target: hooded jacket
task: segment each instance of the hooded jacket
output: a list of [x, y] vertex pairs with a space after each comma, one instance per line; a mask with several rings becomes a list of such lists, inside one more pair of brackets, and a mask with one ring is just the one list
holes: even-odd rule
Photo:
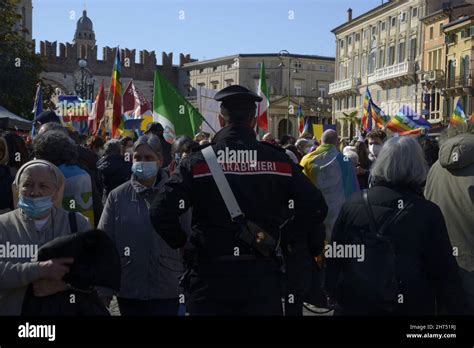
[[425, 196], [440, 207], [445, 219], [451, 244], [457, 248], [458, 254], [456, 258], [460, 267], [470, 272], [474, 272], [474, 134], [462, 134], [449, 139], [440, 146], [439, 159], [432, 167], [428, 175], [425, 190]]

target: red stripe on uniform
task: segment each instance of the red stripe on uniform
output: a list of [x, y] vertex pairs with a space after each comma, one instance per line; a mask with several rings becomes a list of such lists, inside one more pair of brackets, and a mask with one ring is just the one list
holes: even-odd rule
[[[221, 163], [224, 173], [235, 174], [242, 173], [269, 174], [286, 175], [291, 176], [292, 172], [292, 168], [290, 164], [285, 162], [265, 161], [258, 161], [254, 163]], [[192, 165], [192, 169], [193, 177], [197, 177], [205, 175], [211, 173], [208, 166], [205, 162]]]

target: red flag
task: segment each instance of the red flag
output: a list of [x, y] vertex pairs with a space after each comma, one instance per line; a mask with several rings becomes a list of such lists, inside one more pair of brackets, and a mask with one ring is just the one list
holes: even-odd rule
[[104, 115], [105, 111], [105, 97], [104, 84], [104, 80], [102, 80], [99, 90], [96, 96], [92, 110], [89, 116], [89, 129], [92, 134], [96, 134], [99, 128], [99, 125]]
[[137, 89], [131, 80], [123, 95], [123, 108], [124, 114], [127, 114], [130, 118], [139, 119], [146, 112], [151, 110], [150, 104], [144, 95]]

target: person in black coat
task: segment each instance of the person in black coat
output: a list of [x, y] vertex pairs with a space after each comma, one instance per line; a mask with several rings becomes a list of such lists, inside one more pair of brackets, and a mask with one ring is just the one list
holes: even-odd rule
[[117, 187], [126, 182], [130, 179], [131, 174], [132, 158], [129, 158], [128, 162], [121, 153], [121, 145], [120, 141], [116, 139], [112, 139], [104, 145], [105, 152], [104, 156], [97, 162], [97, 168], [104, 186], [102, 198], [102, 201], [104, 205], [110, 192]]
[[164, 129], [162, 125], [157, 122], [153, 122], [148, 124], [145, 133], [149, 135], [152, 134], [158, 137], [160, 140], [162, 150], [163, 158], [163, 168], [168, 167], [172, 160], [171, 153], [171, 144], [166, 141], [164, 137]]
[[[408, 315], [465, 314], [467, 304], [458, 273], [458, 268], [448, 236], [444, 218], [439, 207], [424, 198], [421, 189], [426, 177], [428, 169], [421, 148], [415, 139], [408, 137], [395, 137], [386, 142], [371, 170], [375, 185], [367, 190], [369, 205], [364, 204], [363, 192], [355, 193], [343, 206], [334, 227], [331, 243], [324, 249], [327, 261], [326, 286], [329, 296], [336, 304], [336, 314], [351, 315], [382, 314], [379, 309], [368, 306], [368, 296], [363, 297], [359, 289], [364, 287], [363, 281], [353, 281], [352, 286], [348, 286], [350, 279], [357, 279], [356, 269], [365, 269], [360, 278], [365, 278], [365, 283], [370, 284], [376, 273], [386, 275], [393, 269], [398, 287], [392, 312], [383, 314]], [[393, 268], [379, 267], [381, 263], [370, 259], [370, 244], [363, 245], [365, 254], [360, 255], [360, 264], [350, 255], [331, 255], [328, 251], [338, 245], [354, 245], [356, 240], [368, 240], [367, 235], [376, 229], [379, 234], [384, 222], [391, 220], [401, 210], [400, 214], [389, 224], [383, 233], [391, 242], [395, 262]], [[371, 229], [368, 206], [371, 210], [376, 225]]]

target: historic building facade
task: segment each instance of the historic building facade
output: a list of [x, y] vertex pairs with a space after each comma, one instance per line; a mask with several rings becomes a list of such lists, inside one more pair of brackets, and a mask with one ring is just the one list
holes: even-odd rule
[[[443, 0], [391, 0], [353, 19], [352, 10], [348, 10], [347, 22], [332, 30], [336, 38], [336, 81], [329, 86], [329, 93], [333, 100], [333, 112], [335, 117], [339, 122], [339, 135], [346, 137], [353, 133], [355, 125], [344, 119], [345, 115], [355, 111], [360, 118], [363, 113], [363, 99], [367, 88], [369, 88], [372, 98], [383, 110], [387, 115], [395, 115], [402, 105], [408, 105], [416, 112], [421, 113], [423, 106], [423, 74], [424, 30], [422, 18], [443, 8]], [[438, 113], [433, 116], [439, 118]], [[456, 3], [463, 1], [452, 1]]]
[[229, 85], [238, 84], [257, 92], [258, 86], [261, 61], [265, 64], [266, 81], [270, 99], [269, 120], [269, 131], [278, 136], [288, 133], [298, 136], [298, 120], [296, 115], [298, 107], [301, 103], [304, 115], [313, 117], [313, 123], [332, 123], [330, 99], [328, 97], [329, 84], [334, 80], [334, 58], [311, 55], [290, 54], [285, 51], [278, 54], [239, 54], [202, 61], [187, 63], [180, 67], [179, 86], [183, 94], [191, 100], [195, 98], [198, 86], [219, 90]]
[[446, 59], [447, 63], [446, 70], [446, 84], [444, 94], [447, 112], [451, 114], [459, 98], [461, 99], [464, 112], [468, 116], [474, 113], [473, 90], [473, 68], [474, 62], [472, 61], [474, 54], [474, 15], [464, 12], [462, 16], [443, 26], [446, 39]]
[[[449, 29], [449, 23], [456, 20], [465, 14], [472, 13], [473, 6], [468, 4], [463, 4], [455, 6], [447, 6], [424, 17], [422, 21], [424, 25], [423, 68], [422, 84], [423, 88], [423, 114], [432, 124], [441, 123], [446, 124], [448, 121], [448, 116], [452, 113], [453, 105], [450, 94], [451, 94], [448, 77], [446, 73], [449, 64], [446, 58], [446, 53], [447, 42], [445, 32], [444, 34], [445, 27]], [[448, 47], [452, 47], [452, 43], [448, 43]], [[445, 97], [448, 102], [445, 104]], [[454, 62], [454, 66], [458, 65]], [[450, 58], [455, 59], [455, 57]]]
[[[111, 76], [117, 48], [103, 47], [103, 59], [97, 59], [97, 53], [96, 38], [92, 22], [84, 9], [82, 17], [78, 20], [72, 43], [60, 43], [44, 41], [40, 42], [40, 54], [46, 58], [46, 69], [41, 75], [43, 82], [58, 88], [65, 94], [75, 94], [80, 95], [82, 90], [87, 89], [86, 97], [95, 96], [103, 79], [107, 90], [110, 84]], [[132, 78], [135, 85], [152, 102], [154, 73], [157, 68], [177, 87], [179, 65], [173, 65], [173, 53], [162, 53], [162, 64], [157, 66], [157, 59], [154, 51], [139, 50], [139, 62], [136, 61], [136, 49], [121, 49], [122, 69], [122, 79], [123, 89]], [[192, 61], [189, 55], [180, 54], [179, 66]], [[87, 75], [87, 79], [82, 78]]]

